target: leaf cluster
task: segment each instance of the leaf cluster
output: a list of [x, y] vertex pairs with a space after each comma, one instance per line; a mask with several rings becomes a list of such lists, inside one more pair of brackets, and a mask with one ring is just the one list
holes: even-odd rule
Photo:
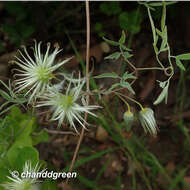
[[[17, 106], [16, 106], [11, 109], [9, 114], [3, 119], [0, 119], [0, 183], [4, 183], [8, 180], [7, 176], [10, 176], [9, 170], [13, 171], [15, 170], [21, 172], [25, 162], [30, 160], [34, 167], [38, 162], [44, 163], [39, 160], [39, 155], [38, 151], [34, 146], [41, 142], [48, 142], [48, 136], [47, 132], [42, 130], [40, 131], [37, 126], [34, 117], [29, 116], [29, 114], [23, 114]], [[0, 189], [4, 190], [1, 187]]]

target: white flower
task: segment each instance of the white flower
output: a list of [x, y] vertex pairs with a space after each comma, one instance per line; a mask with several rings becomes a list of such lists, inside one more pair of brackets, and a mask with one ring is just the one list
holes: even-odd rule
[[[54, 87], [50, 87], [47, 92], [48, 93], [44, 94], [41, 98], [45, 100], [41, 100], [43, 101], [37, 103], [37, 107], [46, 106], [51, 106], [53, 113], [51, 120], [58, 120], [58, 126], [60, 127], [65, 120], [74, 128], [77, 133], [78, 133], [76, 126], [74, 122], [77, 121], [81, 126], [85, 128], [84, 122], [87, 126], [88, 124], [80, 114], [85, 113], [85, 112], [94, 116], [96, 116], [95, 114], [90, 111], [91, 110], [99, 108], [100, 106], [91, 105], [87, 106], [83, 96], [81, 94], [83, 85], [85, 84], [85, 80], [78, 79], [77, 83], [72, 83], [72, 78], [66, 90], [65, 94], [60, 93], [58, 89]], [[75, 85], [73, 86], [75, 87], [71, 88], [71, 84]]]
[[49, 51], [50, 47], [50, 43], [47, 43], [47, 49], [45, 54], [44, 56], [41, 52], [41, 42], [37, 44], [36, 40], [35, 43], [35, 48], [33, 48], [34, 55], [34, 59], [31, 58], [26, 49], [26, 47], [23, 47], [25, 53], [25, 57], [21, 51], [19, 51], [19, 52], [22, 58], [22, 61], [20, 58], [16, 57], [17, 61], [12, 61], [17, 64], [21, 69], [15, 69], [20, 73], [15, 75], [20, 77], [22, 77], [16, 80], [15, 79], [16, 88], [17, 92], [27, 89], [28, 90], [26, 94], [32, 93], [31, 94], [29, 98], [29, 103], [34, 99], [45, 92], [45, 91], [50, 84], [50, 80], [54, 77], [53, 72], [65, 63], [69, 61], [72, 58], [69, 58], [59, 63], [55, 64], [55, 59], [56, 55], [60, 52], [59, 47], [56, 47], [54, 51], [50, 54]]
[[[7, 176], [9, 178], [10, 182], [7, 182], [1, 185], [1, 186], [5, 188], [5, 190], [39, 190], [39, 181], [35, 178], [23, 178], [22, 176], [16, 175], [17, 174], [11, 171], [10, 172], [12, 176], [13, 177]], [[42, 173], [47, 169], [44, 169], [40, 171], [40, 167], [37, 163], [33, 169], [32, 165], [30, 161], [27, 161], [24, 166], [23, 169], [22, 173], [26, 173], [25, 174], [29, 173], [33, 173], [42, 172]]]
[[148, 131], [151, 135], [156, 136], [157, 134], [157, 129], [158, 131], [157, 125], [155, 119], [153, 110], [149, 108], [143, 108], [139, 113], [139, 118], [144, 130], [147, 134]]

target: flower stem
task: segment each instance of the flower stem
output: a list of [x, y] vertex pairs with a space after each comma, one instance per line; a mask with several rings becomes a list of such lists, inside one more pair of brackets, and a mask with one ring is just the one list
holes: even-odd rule
[[137, 101], [130, 97], [122, 94], [118, 92], [116, 92], [112, 91], [118, 96], [122, 96], [137, 104], [141, 109], [142, 111], [144, 109], [142, 105]]
[[[89, 6], [89, 2], [90, 1], [86, 0], [86, 23], [87, 35], [87, 39], [86, 43], [87, 41], [86, 56], [86, 86], [87, 90], [86, 103], [88, 107], [89, 101], [89, 93], [90, 89], [89, 84], [89, 63], [90, 47], [90, 15]], [[85, 128], [83, 127], [78, 141], [75, 150], [70, 167], [69, 171], [71, 172], [73, 168], [78, 152], [82, 141], [84, 136], [84, 132]], [[84, 119], [86, 122], [87, 118], [87, 112], [85, 112]], [[68, 182], [69, 178], [68, 177], [65, 183], [67, 186]], [[85, 121], [84, 124], [85, 126]]]

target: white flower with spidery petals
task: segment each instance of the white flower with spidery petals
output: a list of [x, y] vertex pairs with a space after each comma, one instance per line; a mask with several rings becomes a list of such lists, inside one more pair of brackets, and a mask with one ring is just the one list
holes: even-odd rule
[[41, 42], [37, 43], [35, 40], [35, 48], [33, 48], [34, 54], [34, 59], [31, 58], [26, 49], [26, 47], [23, 47], [25, 55], [25, 57], [21, 51], [19, 51], [19, 52], [21, 56], [21, 58], [20, 58], [16, 56], [17, 61], [12, 61], [17, 64], [21, 69], [14, 69], [20, 72], [14, 76], [17, 76], [21, 78], [15, 80], [16, 88], [17, 89], [15, 89], [17, 93], [25, 89], [27, 89], [28, 90], [26, 94], [28, 96], [30, 92], [31, 93], [28, 101], [29, 104], [32, 100], [36, 100], [37, 97], [44, 93], [47, 88], [47, 87], [51, 85], [50, 82], [52, 78], [54, 78], [53, 72], [59, 68], [61, 66], [70, 60], [72, 58], [69, 58], [59, 63], [55, 64], [55, 60], [56, 56], [61, 50], [59, 50], [59, 47], [54, 48], [56, 49], [51, 53], [49, 53], [50, 45], [50, 43], [47, 43], [47, 49], [45, 54], [44, 56], [41, 52]]
[[149, 108], [143, 108], [139, 113], [139, 118], [145, 132], [145, 133], [149, 132], [152, 136], [156, 136], [157, 134], [158, 129], [155, 119], [153, 110]]
[[[99, 106], [93, 105], [89, 105], [87, 106], [83, 96], [81, 95], [82, 89], [85, 83], [85, 81], [79, 78], [77, 82], [78, 83], [72, 83], [72, 78], [66, 90], [65, 94], [62, 94], [59, 90], [54, 87], [50, 87], [47, 92], [47, 93], [40, 97], [43, 99], [41, 102], [37, 102], [37, 107], [45, 106], [49, 106], [52, 108], [53, 114], [51, 118], [51, 120], [57, 120], [58, 122], [58, 128], [62, 125], [64, 121], [67, 121], [75, 130], [78, 133], [76, 126], [74, 122], [77, 121], [81, 126], [85, 128], [84, 124], [89, 125], [84, 119], [81, 115], [81, 114], [85, 113], [85, 112], [94, 116], [96, 116], [95, 114], [90, 111], [101, 107]], [[76, 85], [72, 88], [71, 89], [71, 84]]]
[[[33, 178], [27, 178], [27, 175], [26, 178], [24, 178], [21, 176], [13, 175], [13, 174], [14, 172], [9, 171], [12, 175], [12, 177], [8, 176], [7, 177], [9, 178], [10, 182], [7, 182], [3, 184], [1, 184], [2, 188], [3, 186], [5, 190], [40, 190], [39, 183], [41, 182], [37, 180], [39, 179]], [[24, 166], [22, 173], [26, 173], [25, 174], [29, 173], [33, 174], [32, 173], [36, 174], [37, 172], [41, 172], [41, 173], [45, 172], [46, 169], [44, 169], [40, 171], [40, 165], [38, 164], [35, 165], [35, 167], [32, 167], [32, 165], [30, 161], [27, 161]]]

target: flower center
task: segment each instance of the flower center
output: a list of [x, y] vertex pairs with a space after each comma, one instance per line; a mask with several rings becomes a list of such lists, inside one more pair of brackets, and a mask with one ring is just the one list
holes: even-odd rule
[[41, 67], [37, 68], [37, 69], [36, 73], [37, 71], [37, 76], [38, 80], [44, 83], [50, 82], [48, 81], [53, 78], [53, 74], [48, 72], [50, 71], [48, 69], [43, 67]]
[[72, 96], [61, 95], [60, 100], [60, 105], [65, 109], [67, 109], [72, 105], [73, 101]]

